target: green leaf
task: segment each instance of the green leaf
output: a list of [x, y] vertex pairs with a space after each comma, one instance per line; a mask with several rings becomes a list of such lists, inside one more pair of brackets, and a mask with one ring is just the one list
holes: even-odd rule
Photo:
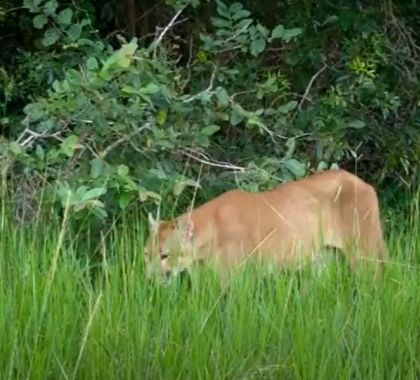
[[295, 109], [298, 103], [294, 100], [293, 100], [283, 105], [278, 107], [277, 110], [277, 111], [281, 113], [286, 114]]
[[161, 180], [167, 181], [168, 180], [168, 176], [163, 169], [159, 167], [160, 168], [153, 168], [149, 170], [149, 173], [151, 176]]
[[244, 33], [252, 23], [254, 21], [251, 19], [243, 19], [235, 26], [236, 29], [236, 33]]
[[304, 176], [306, 172], [305, 165], [296, 159], [291, 158], [284, 161], [284, 167], [290, 172], [297, 178], [300, 178]]
[[17, 156], [23, 153], [24, 151], [23, 147], [18, 143], [14, 142], [12, 142], [9, 146], [10, 151], [15, 155]]
[[151, 95], [156, 93], [159, 92], [160, 88], [156, 84], [152, 83], [150, 83], [144, 87], [140, 88], [138, 91], [139, 94], [144, 95]]
[[129, 168], [126, 165], [122, 164], [118, 166], [117, 172], [119, 176], [127, 176], [129, 172]]
[[56, 28], [50, 28], [45, 31], [44, 36], [42, 40], [42, 44], [46, 47], [52, 46], [54, 44], [58, 41], [60, 37], [60, 33], [58, 29]]
[[45, 15], [41, 14], [38, 14], [33, 20], [33, 24], [36, 29], [42, 29], [48, 22], [47, 16], [46, 18]]
[[97, 61], [96, 58], [93, 57], [89, 57], [86, 63], [88, 70], [89, 70], [93, 71], [98, 69], [99, 66]]
[[252, 13], [247, 10], [243, 9], [236, 12], [232, 15], [232, 19], [236, 21], [247, 17]]
[[168, 110], [166, 109], [160, 109], [157, 114], [156, 116], [156, 120], [157, 124], [161, 126], [166, 123], [168, 112]]
[[102, 187], [97, 187], [99, 188], [94, 188], [84, 193], [81, 200], [84, 201], [85, 201], [98, 198], [103, 195], [107, 192], [107, 189]]
[[301, 34], [302, 33], [302, 29], [300, 28], [296, 28], [286, 29], [281, 25], [277, 25], [273, 30], [271, 36], [271, 38], [279, 38], [286, 42], [288, 42], [293, 38]]
[[66, 74], [66, 78], [70, 84], [77, 85], [75, 86], [80, 86], [83, 81], [83, 80], [82, 76], [80, 72], [74, 69], [69, 69]]
[[321, 160], [318, 164], [317, 169], [316, 169], [318, 172], [323, 171], [327, 169], [328, 169], [328, 164], [326, 162], [322, 161]]
[[229, 100], [230, 98], [228, 93], [225, 88], [218, 86], [216, 89], [216, 95], [218, 99], [219, 104], [225, 106], [229, 104]]
[[234, 126], [238, 125], [240, 123], [244, 120], [244, 116], [236, 110], [234, 108], [231, 112], [230, 117], [230, 123]]
[[124, 85], [121, 89], [122, 92], [129, 94], [138, 94], [138, 90], [132, 86], [128, 85]]
[[139, 187], [137, 183], [133, 181], [130, 177], [126, 176], [128, 177], [124, 177], [124, 189], [130, 191], [138, 191]]
[[269, 34], [269, 30], [265, 27], [262, 25], [258, 23], [256, 26], [257, 30], [261, 33], [262, 36], [264, 36], [264, 38], [267, 38]]
[[183, 181], [177, 181], [174, 186], [173, 191], [174, 195], [178, 197], [183, 191], [185, 189], [186, 185]]
[[217, 6], [217, 10], [218, 14], [222, 16], [227, 18], [230, 17], [230, 13], [229, 10], [225, 4], [221, 1], [220, 0], [216, 0]]
[[78, 143], [79, 137], [75, 135], [69, 135], [61, 144], [61, 151], [66, 155], [69, 157], [72, 157], [75, 150], [81, 146]]
[[328, 17], [327, 17], [321, 25], [322, 27], [330, 24], [336, 23], [340, 20], [339, 19], [337, 15], [332, 15]]
[[56, 119], [52, 118], [48, 118], [50, 119], [43, 120], [37, 125], [39, 126], [38, 128], [39, 130], [44, 132], [51, 131], [57, 124]]
[[100, 158], [95, 158], [90, 161], [91, 170], [90, 168], [90, 174], [93, 179], [100, 177], [104, 172], [106, 167], [104, 160]]
[[75, 197], [77, 200], [81, 200], [84, 194], [88, 189], [89, 188], [85, 185], [82, 185], [77, 188], [75, 193]]
[[286, 142], [285, 144], [288, 149], [286, 154], [285, 156], [289, 158], [290, 157], [292, 156], [295, 151], [296, 146], [296, 142], [295, 138], [289, 138]]
[[285, 42], [289, 42], [291, 39], [296, 37], [302, 33], [302, 29], [300, 28], [294, 28], [290, 29], [286, 29], [283, 31], [283, 35], [282, 38]]
[[67, 30], [67, 34], [72, 41], [74, 42], [78, 40], [81, 35], [82, 31], [82, 28], [80, 24], [76, 23], [77, 24], [72, 24]]
[[263, 52], [266, 46], [266, 42], [265, 39], [261, 38], [259, 38], [251, 42], [250, 49], [251, 54], [255, 56], [259, 55], [262, 51]]
[[355, 120], [352, 120], [347, 123], [347, 127], [355, 129], [359, 129], [364, 128], [366, 124], [365, 123], [364, 121], [357, 119], [353, 119]]
[[154, 192], [145, 190], [146, 189], [141, 188], [138, 192], [140, 201], [144, 202], [145, 201], [149, 198], [152, 198], [157, 200], [161, 200], [161, 199], [160, 195]]
[[49, 16], [54, 16], [56, 12], [58, 5], [57, 1], [55, 0], [50, 0], [45, 3], [43, 9], [44, 7], [44, 13]]
[[74, 196], [73, 191], [69, 188], [67, 184], [63, 185], [60, 185], [57, 191], [57, 193], [61, 201], [63, 207], [66, 207], [68, 202], [69, 202], [70, 205]]
[[120, 209], [125, 209], [130, 203], [134, 197], [133, 194], [129, 193], [122, 193], [119, 197], [118, 201]]
[[243, 4], [237, 2], [230, 5], [229, 10], [230, 14], [235, 14], [240, 11], [243, 10]]
[[175, 196], [179, 196], [188, 185], [190, 187], [201, 188], [200, 184], [196, 181], [188, 178], [183, 178], [176, 181], [173, 190], [173, 192]]
[[100, 219], [106, 219], [108, 215], [106, 211], [103, 207], [105, 206], [100, 202], [96, 202], [95, 206], [93, 209], [93, 213]]
[[73, 16], [73, 12], [72, 9], [68, 8], [67, 8], [63, 10], [58, 14], [58, 21], [61, 25], [66, 26], [70, 25]]
[[40, 12], [40, 10], [38, 6], [40, 4], [41, 0], [24, 0], [23, 3], [23, 7], [28, 9], [31, 13], [35, 13]]
[[31, 103], [27, 105], [23, 109], [29, 119], [29, 121], [35, 122], [43, 118], [45, 113], [43, 108], [40, 104], [36, 103]]
[[117, 54], [117, 63], [120, 67], [127, 68], [129, 67], [133, 58], [133, 56], [138, 47], [136, 38], [135, 40], [134, 38], [129, 44], [124, 44], [116, 54]]
[[220, 126], [216, 125], [209, 125], [200, 130], [200, 133], [206, 136], [210, 136], [212, 135], [220, 129]]
[[284, 29], [283, 25], [279, 24], [273, 30], [271, 36], [273, 38], [281, 38], [283, 37]]
[[44, 159], [45, 157], [45, 152], [41, 145], [38, 144], [36, 147], [36, 148], [35, 152], [38, 158], [40, 159]]
[[107, 121], [102, 113], [98, 113], [94, 119], [93, 120], [93, 124], [94, 126], [100, 128], [98, 129], [107, 130], [109, 127], [109, 125]]
[[230, 21], [225, 19], [217, 18], [216, 17], [211, 19], [212, 23], [215, 27], [220, 28], [231, 29], [232, 27], [232, 25]]

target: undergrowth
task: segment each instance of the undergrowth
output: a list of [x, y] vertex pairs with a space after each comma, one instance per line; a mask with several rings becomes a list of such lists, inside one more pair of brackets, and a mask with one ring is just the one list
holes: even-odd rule
[[419, 211], [416, 203], [404, 222], [388, 226], [388, 240], [390, 260], [380, 281], [375, 284], [370, 275], [361, 272], [351, 273], [335, 266], [326, 269], [323, 274], [270, 272], [250, 265], [234, 275], [227, 289], [222, 289], [216, 274], [205, 269], [193, 270], [190, 284], [175, 280], [166, 285], [144, 279], [142, 252], [143, 241], [141, 220], [122, 221], [101, 243], [96, 269], [70, 235], [65, 214], [63, 223], [39, 223], [35, 226], [17, 228], [3, 204], [0, 227], [0, 379], [342, 379], [414, 379], [420, 377], [420, 297], [419, 264], [420, 252]]

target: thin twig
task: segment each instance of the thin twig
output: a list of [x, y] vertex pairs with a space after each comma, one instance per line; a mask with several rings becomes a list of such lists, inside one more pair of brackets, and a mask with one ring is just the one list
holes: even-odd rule
[[217, 64], [216, 66], [215, 64], [214, 69], [211, 75], [209, 84], [205, 91], [206, 92], [210, 92], [213, 88], [216, 75], [218, 68]]
[[234, 45], [236, 46], [228, 47], [224, 48], [219, 51], [219, 54], [223, 54], [229, 52], [238, 50], [242, 48], [244, 46], [242, 45]]
[[254, 89], [250, 89], [252, 90], [247, 90], [234, 93], [230, 96], [230, 100], [233, 101], [234, 101], [234, 100], [237, 96], [250, 94], [253, 93], [254, 93], [258, 90]]
[[184, 90], [188, 84], [191, 78], [191, 72], [190, 68], [193, 54], [193, 38], [194, 37], [190, 36], [189, 47], [189, 56], [186, 67], [187, 73], [187, 77], [181, 87], [181, 92], [184, 92]]
[[216, 76], [218, 69], [218, 64], [214, 65], [214, 68], [211, 75], [208, 87], [205, 90], [201, 91], [198, 93], [187, 98], [188, 99], [183, 100], [184, 103], [188, 103], [195, 100], [198, 96], [206, 93], [208, 94], [212, 94], [213, 92], [214, 83], [216, 78]]
[[60, 131], [53, 133], [46, 133], [48, 132], [40, 133], [36, 132], [28, 128], [24, 128], [26, 129], [20, 134], [16, 140], [16, 142], [24, 148], [25, 148], [29, 146], [34, 143], [37, 139], [41, 139], [52, 138], [62, 141], [60, 137], [62, 131]]
[[[242, 172], [246, 172], [246, 168], [226, 163], [211, 161], [210, 160], [204, 153], [195, 151], [191, 149], [187, 148], [186, 149], [180, 150], [180, 153], [196, 161], [209, 166], [222, 168], [225, 169]], [[204, 157], [204, 158], [199, 157], [196, 155], [200, 155]]]
[[[30, 147], [34, 144], [36, 140], [42, 139], [46, 139], [50, 138], [62, 142], [65, 140], [61, 136], [64, 131], [59, 131], [52, 133], [46, 133], [48, 132], [40, 133], [36, 132], [28, 128], [26, 128], [19, 136], [16, 141], [21, 147], [26, 149]], [[95, 157], [99, 157], [97, 153], [88, 145], [84, 145], [79, 143], [79, 147], [82, 149], [86, 149], [90, 151]]]
[[24, 9], [28, 9], [26, 7], [22, 6], [18, 7], [16, 7], [7, 9], [3, 12], [7, 13], [10, 13]]
[[247, 30], [249, 26], [249, 24], [245, 24], [239, 31], [224, 41], [225, 44], [235, 39], [241, 34]]
[[192, 154], [198, 157], [199, 158], [206, 160], [213, 163], [224, 165], [233, 166], [233, 165], [228, 162], [219, 161], [211, 158], [211, 157], [200, 149], [195, 149], [188, 147], [184, 148], [184, 150], [185, 150], [191, 154]]
[[168, 31], [174, 24], [178, 17], [179, 17], [186, 7], [186, 5], [184, 5], [174, 16], [166, 27], [165, 27], [156, 40], [156, 41], [153, 45], [154, 51], [154, 55], [156, 55], [156, 51], [157, 47], [160, 43], [165, 35]]
[[299, 103], [298, 108], [291, 121], [293, 121], [296, 117], [299, 111], [300, 111], [305, 100], [308, 100], [308, 95], [315, 81], [318, 77], [328, 66], [327, 64], [324, 64], [312, 77], [309, 82], [303, 95]]
[[[173, 27], [184, 22], [189, 20], [188, 16], [187, 18], [186, 16], [185, 18], [178, 20], [171, 25], [171, 27]], [[161, 31], [162, 29], [162, 31], [166, 28], [156, 27], [155, 36], [157, 33], [157, 32]]]
[[111, 144], [102, 152], [101, 157], [103, 159], [114, 149], [121, 144], [125, 142], [130, 140], [133, 137], [146, 129], [149, 129], [150, 126], [151, 125], [147, 124], [142, 127], [134, 131], [128, 135], [122, 137]]

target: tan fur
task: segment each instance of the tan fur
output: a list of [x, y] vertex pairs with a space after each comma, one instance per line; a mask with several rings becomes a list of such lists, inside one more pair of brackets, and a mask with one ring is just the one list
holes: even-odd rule
[[232, 268], [251, 258], [261, 259], [276, 264], [298, 264], [308, 259], [312, 261], [316, 258], [320, 248], [324, 246], [337, 248], [344, 252], [349, 260], [350, 265], [368, 261], [385, 262], [387, 253], [382, 234], [377, 197], [374, 188], [354, 175], [342, 170], [332, 170], [310, 176], [304, 179], [281, 184], [271, 191], [249, 193], [239, 190], [229, 191], [170, 222], [162, 222], [150, 228], [150, 235], [145, 248], [147, 266], [150, 271], [153, 262], [157, 264], [158, 272], [169, 272], [176, 268], [187, 267], [196, 262], [213, 260], [222, 268]]

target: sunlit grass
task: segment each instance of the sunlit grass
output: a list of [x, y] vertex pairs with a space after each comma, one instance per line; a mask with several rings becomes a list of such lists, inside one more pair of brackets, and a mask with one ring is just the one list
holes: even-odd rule
[[114, 229], [99, 249], [100, 265], [95, 272], [69, 237], [66, 224], [17, 228], [3, 210], [0, 223], [0, 379], [298, 379], [414, 379], [420, 377], [420, 284], [419, 275], [420, 241], [418, 204], [414, 203], [411, 213], [403, 224], [392, 225], [388, 238], [391, 261], [379, 283], [373, 282], [370, 274], [359, 272], [351, 274], [344, 268], [332, 265], [320, 275], [312, 276], [308, 273], [272, 272], [247, 265], [232, 278], [228, 288], [223, 288], [216, 274], [204, 268], [193, 272], [191, 287], [176, 280], [166, 286], [144, 280], [142, 273], [142, 238], [138, 221], [126, 221]]

